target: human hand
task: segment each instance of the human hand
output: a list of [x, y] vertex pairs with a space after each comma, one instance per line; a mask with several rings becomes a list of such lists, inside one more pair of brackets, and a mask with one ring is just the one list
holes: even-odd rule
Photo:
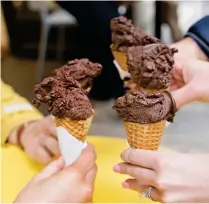
[[[51, 115], [47, 117], [43, 118], [43, 119], [28, 123], [23, 130], [19, 137], [20, 137], [19, 142], [27, 154], [32, 158], [38, 161], [43, 163], [47, 163], [51, 161], [53, 157], [58, 155], [60, 153], [56, 136], [56, 127], [55, 122]], [[11, 143], [18, 143], [17, 140], [17, 134], [11, 134], [9, 141]]]
[[177, 57], [191, 59], [189, 58], [193, 59], [207, 61], [208, 59], [207, 57], [197, 44], [192, 38], [188, 37], [184, 38], [180, 41], [177, 42], [173, 44], [172, 43], [170, 47], [177, 48], [178, 50], [178, 52], [174, 55]]
[[190, 203], [202, 202], [209, 203], [209, 173], [209, 163], [208, 165], [209, 156], [208, 154], [202, 155], [189, 154], [165, 153], [153, 151], [143, 150], [138, 150], [128, 149], [123, 152], [121, 156], [124, 162], [114, 166], [114, 171], [118, 173], [130, 175], [132, 178], [128, 179], [122, 184], [124, 188], [126, 188], [140, 192], [144, 192], [150, 187], [152, 187], [151, 196], [152, 200], [157, 201], [164, 203]]
[[14, 202], [17, 203], [68, 203], [91, 202], [93, 194], [94, 187], [94, 183], [97, 171], [97, 167], [95, 163], [96, 155], [94, 149], [92, 145], [88, 144], [86, 148], [83, 151], [80, 157], [71, 165], [67, 167], [64, 167], [64, 161], [61, 157], [50, 164], [40, 173], [36, 177], [32, 179], [29, 183], [19, 194]]
[[209, 102], [209, 63], [204, 61], [181, 58], [176, 58], [176, 63], [173, 70], [172, 71], [172, 80], [170, 89], [173, 96], [176, 102], [177, 109], [178, 109], [182, 106], [190, 102], [196, 101], [205, 102]]

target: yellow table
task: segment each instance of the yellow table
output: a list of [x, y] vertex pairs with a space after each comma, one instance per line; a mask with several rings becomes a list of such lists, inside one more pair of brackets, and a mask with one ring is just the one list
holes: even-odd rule
[[[98, 165], [98, 173], [95, 185], [94, 202], [141, 202], [143, 203], [150, 202], [150, 200], [140, 198], [138, 193], [122, 188], [121, 183], [127, 178], [126, 176], [117, 174], [113, 172], [112, 168], [114, 164], [120, 162], [120, 154], [123, 150], [127, 148], [127, 144], [125, 140], [117, 138], [103, 137], [88, 137], [88, 141], [94, 144], [98, 155], [97, 163]], [[6, 147], [2, 147], [1, 163], [2, 165], [2, 183], [1, 196], [2, 194], [1, 202], [7, 202], [9, 203], [13, 201], [20, 190], [29, 182], [31, 178], [39, 172], [43, 167], [42, 165], [28, 158], [26, 154], [18, 148], [14, 146], [8, 146]]]

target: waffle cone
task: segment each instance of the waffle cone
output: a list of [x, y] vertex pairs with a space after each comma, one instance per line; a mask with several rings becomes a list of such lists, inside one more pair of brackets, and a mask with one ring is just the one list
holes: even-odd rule
[[155, 150], [157, 150], [160, 144], [161, 139], [165, 126], [166, 121], [164, 120], [163, 120], [156, 123], [144, 124], [135, 123], [131, 122], [124, 122], [127, 138], [127, 140], [131, 148], [136, 149]]
[[65, 128], [71, 135], [75, 137], [79, 140], [84, 142], [86, 139], [89, 129], [90, 128], [93, 117], [93, 115], [92, 115], [85, 120], [73, 120], [69, 118], [56, 118], [55, 116], [56, 126], [61, 126]]
[[169, 89], [147, 89], [140, 87], [139, 87], [136, 85], [134, 89], [134, 91], [144, 91], [148, 94], [153, 93], [155, 93], [163, 92]]
[[116, 61], [117, 61], [121, 68], [122, 69], [125, 71], [128, 71], [127, 64], [127, 60], [126, 53], [125, 52], [121, 52], [113, 50], [112, 51], [113, 55]]
[[147, 94], [154, 93], [164, 92], [165, 91], [169, 89], [160, 89], [156, 90], [152, 89], [154, 90], [148, 89], [144, 89], [142, 90], [146, 91]]

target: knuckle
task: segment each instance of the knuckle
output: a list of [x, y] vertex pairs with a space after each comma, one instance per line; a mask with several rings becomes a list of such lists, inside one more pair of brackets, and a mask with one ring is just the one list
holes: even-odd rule
[[73, 178], [76, 180], [81, 179], [82, 175], [81, 177], [81, 173], [75, 168], [73, 166], [70, 170], [69, 176], [70, 174], [71, 176], [71, 178], [69, 177], [69, 179]]
[[131, 150], [127, 152], [125, 156], [127, 160], [131, 162], [132, 163], [136, 163], [137, 159], [137, 150], [133, 149], [135, 150]]
[[129, 153], [128, 151], [127, 158], [131, 163], [134, 163], [134, 151], [130, 151]]
[[91, 160], [96, 161], [97, 156], [94, 150], [93, 151], [89, 151], [88, 154], [88, 158]]
[[143, 172], [139, 172], [141, 171], [135, 168], [130, 168], [129, 171], [131, 175], [135, 178], [141, 178], [143, 176], [142, 173]]
[[85, 185], [83, 191], [83, 196], [88, 200], [92, 197], [94, 189], [93, 190], [93, 186], [89, 185]]
[[168, 187], [169, 183], [166, 179], [160, 178], [158, 178], [156, 182], [156, 185], [158, 189], [162, 192], [166, 192], [166, 191]]
[[154, 166], [157, 171], [160, 172], [166, 167], [166, 163], [164, 159], [162, 158], [157, 158], [155, 161]]

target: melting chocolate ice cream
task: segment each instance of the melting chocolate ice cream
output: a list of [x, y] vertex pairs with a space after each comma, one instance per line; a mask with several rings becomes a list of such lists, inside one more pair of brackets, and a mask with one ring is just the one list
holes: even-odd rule
[[35, 85], [35, 90], [34, 88], [35, 95], [34, 104], [38, 107], [39, 107], [41, 103], [45, 103], [48, 107], [48, 111], [52, 113], [55, 116], [59, 118], [68, 117], [72, 119], [73, 120], [84, 120], [88, 118], [92, 113], [93, 115], [93, 110], [90, 102], [87, 96], [85, 91], [80, 88], [80, 84], [73, 78], [68, 76], [65, 80], [60, 80], [60, 78], [58, 77], [49, 77], [45, 79], [39, 84]]
[[82, 88], [85, 89], [89, 89], [87, 88], [91, 87], [93, 78], [97, 76], [101, 73], [102, 67], [103, 66], [98, 63], [93, 63], [91, 62], [87, 59], [75, 59], [77, 60], [69, 61], [67, 64], [60, 68], [55, 70], [55, 74], [60, 77], [64, 79], [69, 78], [67, 77], [72, 77], [80, 83]]
[[145, 92], [135, 92], [131, 93], [127, 93], [123, 96], [118, 98], [115, 103], [114, 107], [113, 107], [124, 120], [124, 121], [129, 122], [139, 123], [142, 124], [146, 124], [158, 122], [162, 120], [165, 120], [172, 121], [172, 120], [174, 116], [174, 110], [173, 106], [175, 105], [172, 100], [170, 96], [167, 92], [159, 93], [146, 94]]
[[142, 30], [136, 27], [132, 24], [132, 21], [123, 16], [119, 16], [121, 17], [114, 18], [111, 20], [112, 40], [112, 44], [111, 48], [114, 50], [124, 52], [126, 51], [128, 47], [143, 45], [145, 45], [155, 43], [160, 43], [161, 41], [153, 36], [145, 34]]
[[139, 87], [141, 87], [149, 89], [165, 89], [169, 87], [171, 80], [171, 72], [174, 64], [174, 60], [173, 56], [177, 51], [177, 49], [173, 48], [169, 48], [167, 45], [163, 44], [149, 44], [151, 45], [133, 47], [129, 48], [127, 52], [127, 60], [128, 70], [134, 83], [138, 84]]

